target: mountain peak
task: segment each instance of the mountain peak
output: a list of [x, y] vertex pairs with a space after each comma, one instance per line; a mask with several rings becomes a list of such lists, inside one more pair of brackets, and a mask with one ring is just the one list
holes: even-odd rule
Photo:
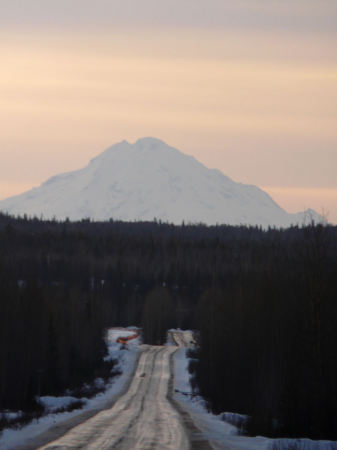
[[[88, 166], [76, 171], [54, 176], [38, 188], [0, 202], [0, 209], [11, 214], [26, 214], [52, 218], [78, 220], [88, 217], [97, 220], [107, 220], [111, 218], [118, 220], [151, 220], [155, 217], [164, 221], [179, 224], [183, 221], [195, 223], [215, 224], [276, 226], [281, 227], [303, 222], [303, 213], [289, 214], [280, 207], [263, 191], [256, 187], [234, 182], [218, 170], [209, 169], [195, 159], [171, 147], [161, 140], [151, 137], [143, 137], [132, 144], [124, 140], [110, 147], [93, 159]], [[312, 211], [313, 220], [318, 221], [320, 216]]]
[[135, 153], [133, 157], [137, 157], [139, 151], [153, 151], [157, 152], [161, 150], [174, 150], [178, 153], [180, 153], [179, 151], [174, 149], [167, 144], [163, 141], [159, 139], [151, 137], [144, 137], [139, 139], [132, 144], [125, 140], [119, 142], [109, 147], [104, 151], [92, 159], [89, 163], [102, 162], [105, 164], [110, 160], [115, 159], [126, 158], [133, 153]]
[[163, 146], [170, 147], [165, 142], [157, 138], [151, 137], [141, 137], [143, 138], [139, 138], [134, 144], [135, 146], [139, 147], [148, 147], [153, 148], [157, 146]]

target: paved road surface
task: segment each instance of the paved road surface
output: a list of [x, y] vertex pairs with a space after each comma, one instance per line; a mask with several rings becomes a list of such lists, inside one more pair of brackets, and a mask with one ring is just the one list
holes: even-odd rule
[[[185, 428], [186, 419], [176, 403], [171, 401], [168, 396], [172, 379], [170, 359], [173, 353], [177, 350], [177, 346], [147, 346], [141, 355], [134, 377], [128, 390], [109, 410], [105, 410], [78, 426], [72, 429], [62, 437], [39, 449], [85, 449], [96, 450], [119, 449], [134, 449], [141, 450], [152, 449], [173, 450], [195, 448], [211, 448], [205, 443], [191, 444], [189, 436], [190, 432]], [[190, 341], [190, 336], [180, 332], [173, 332], [172, 337], [178, 346], [184, 346]]]

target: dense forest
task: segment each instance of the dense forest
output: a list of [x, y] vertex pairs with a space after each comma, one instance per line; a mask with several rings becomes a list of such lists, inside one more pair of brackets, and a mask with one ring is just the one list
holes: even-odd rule
[[245, 227], [186, 225], [177, 226], [155, 222], [134, 223], [81, 221], [76, 223], [12, 217], [0, 215], [0, 409], [27, 409], [36, 407], [35, 396], [58, 393], [92, 379], [106, 369], [103, 358], [105, 354], [104, 330], [110, 326], [134, 325], [143, 327], [143, 337], [146, 342], [160, 344], [165, 340], [166, 330], [171, 327], [192, 328], [198, 330], [198, 346], [194, 353], [193, 373], [195, 385], [214, 411], [231, 411], [250, 415], [246, 432], [253, 434], [337, 439], [337, 297], [337, 227], [321, 225], [282, 230]]

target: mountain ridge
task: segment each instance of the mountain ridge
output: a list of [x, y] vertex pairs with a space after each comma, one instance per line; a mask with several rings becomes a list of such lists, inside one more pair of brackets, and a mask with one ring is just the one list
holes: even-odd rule
[[288, 213], [275, 202], [270, 195], [256, 186], [237, 183], [217, 169], [209, 169], [192, 156], [183, 153], [159, 139], [147, 137], [139, 139], [133, 144], [125, 140], [111, 146], [90, 160], [87, 166], [77, 170], [56, 175], [48, 179], [38, 187], [13, 197], [0, 201], [0, 209], [11, 214], [26, 214], [51, 218], [77, 220], [89, 217], [94, 220], [107, 220], [111, 218], [118, 220], [151, 220], [156, 219], [177, 224], [184, 222], [203, 223], [210, 225], [225, 223], [231, 225], [253, 225], [285, 227], [295, 224], [301, 224], [309, 220], [322, 221], [322, 217], [312, 210], [293, 214]]

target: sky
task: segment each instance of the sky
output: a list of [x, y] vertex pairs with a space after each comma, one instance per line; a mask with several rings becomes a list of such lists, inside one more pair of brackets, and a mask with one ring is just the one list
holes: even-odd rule
[[0, 199], [19, 193], [39, 184], [54, 174], [82, 168], [95, 156], [114, 143], [125, 139], [131, 142], [145, 136], [156, 137], [186, 153], [194, 156], [208, 167], [217, 168], [236, 181], [260, 186], [290, 213], [311, 207], [326, 215], [330, 222], [337, 222], [337, 0], [140, 0], [10, 0], [0, 0]]

